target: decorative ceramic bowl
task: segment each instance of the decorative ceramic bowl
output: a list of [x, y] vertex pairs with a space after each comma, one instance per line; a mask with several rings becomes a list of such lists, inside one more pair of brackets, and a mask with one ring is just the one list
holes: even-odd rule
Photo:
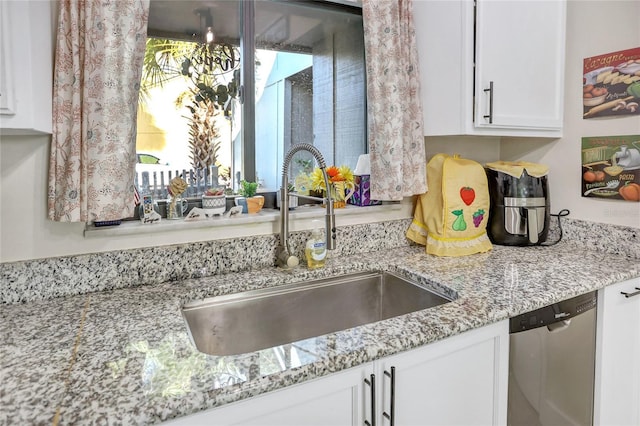
[[210, 214], [217, 214], [221, 215], [225, 213], [226, 207], [226, 195], [213, 196], [209, 196], [203, 195], [202, 198], [202, 208], [206, 210]]

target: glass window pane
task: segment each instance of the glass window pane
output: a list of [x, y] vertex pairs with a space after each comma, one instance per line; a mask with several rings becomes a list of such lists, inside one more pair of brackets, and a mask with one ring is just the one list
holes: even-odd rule
[[[241, 58], [255, 65], [255, 81], [244, 82], [255, 95], [255, 104], [241, 106], [237, 92], [240, 68], [241, 6], [254, 3], [225, 0], [193, 1], [151, 0], [149, 18], [150, 48], [147, 52], [146, 65], [154, 69], [143, 80], [143, 92], [139, 120], [138, 154], [155, 156], [159, 161], [137, 165], [140, 170], [180, 172], [213, 162], [229, 175], [231, 186], [236, 190], [239, 177], [253, 180], [254, 152], [256, 176], [266, 189], [278, 189], [283, 155], [293, 143], [313, 143], [323, 154], [328, 164], [355, 166], [358, 155], [366, 151], [366, 121], [364, 47], [361, 15], [358, 9], [336, 6], [326, 2], [255, 1], [254, 32], [255, 57]], [[302, 156], [292, 163], [291, 175], [308, 170], [311, 157]], [[252, 122], [248, 140], [243, 140], [243, 110]], [[209, 27], [215, 38], [211, 45], [204, 44]], [[247, 174], [242, 169], [243, 162], [248, 161]], [[164, 172], [164, 184], [170, 177]], [[156, 84], [159, 77], [163, 85]]]
[[[137, 151], [144, 160], [145, 154], [160, 158], [155, 164], [138, 164], [137, 171], [157, 172], [156, 183], [160, 185], [169, 181], [168, 170], [175, 176], [186, 170], [217, 167], [220, 175], [233, 174], [234, 158], [241, 146], [240, 133], [242, 123], [238, 95], [240, 61], [239, 46], [239, 18], [238, 3], [224, 0], [202, 1], [174, 1], [152, 0], [150, 4], [147, 48], [141, 85], [141, 94], [138, 117]], [[204, 190], [205, 185], [192, 184], [186, 196], [197, 196]], [[165, 195], [161, 190], [153, 194], [159, 199]], [[212, 33], [212, 41], [207, 43], [207, 32]], [[153, 176], [149, 181], [153, 186]]]
[[[362, 19], [357, 9], [331, 6], [327, 3], [260, 1], [255, 3], [256, 83], [255, 121], [256, 137], [255, 147], [257, 176], [266, 188], [279, 188], [281, 167], [284, 155], [294, 143], [311, 143], [321, 151], [328, 165], [347, 165], [354, 169], [359, 155], [366, 152], [366, 115], [364, 49]], [[297, 161], [292, 161], [292, 177], [309, 166], [304, 162], [312, 158], [302, 155]]]

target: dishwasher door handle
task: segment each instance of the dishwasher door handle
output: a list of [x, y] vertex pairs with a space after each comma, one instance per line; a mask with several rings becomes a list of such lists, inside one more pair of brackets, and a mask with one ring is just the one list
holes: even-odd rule
[[621, 292], [621, 294], [625, 296], [625, 298], [629, 298], [640, 295], [640, 289], [639, 287], [635, 287], [635, 291], [636, 289], [637, 291], [630, 293], [625, 292]]
[[549, 332], [553, 333], [562, 331], [566, 329], [570, 326], [571, 322], [571, 318], [570, 319], [560, 321], [547, 325], [547, 328]]

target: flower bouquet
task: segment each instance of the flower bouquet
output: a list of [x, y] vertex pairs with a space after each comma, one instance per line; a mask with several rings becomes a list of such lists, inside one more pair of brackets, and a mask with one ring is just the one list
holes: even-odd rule
[[[346, 202], [353, 194], [355, 190], [354, 177], [353, 173], [349, 167], [344, 165], [339, 167], [331, 166], [326, 169], [327, 176], [329, 180], [331, 198], [333, 199], [334, 204], [334, 208], [342, 208], [346, 206]], [[310, 180], [311, 182], [311, 189], [326, 191], [324, 178], [320, 168], [315, 168], [311, 174]]]

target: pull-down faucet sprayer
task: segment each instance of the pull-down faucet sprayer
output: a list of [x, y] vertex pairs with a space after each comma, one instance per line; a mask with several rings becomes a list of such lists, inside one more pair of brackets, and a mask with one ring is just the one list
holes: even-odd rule
[[[276, 262], [277, 266], [285, 269], [289, 269], [298, 265], [299, 261], [297, 257], [291, 254], [288, 238], [289, 226], [289, 196], [323, 201], [326, 205], [325, 223], [326, 229], [326, 245], [327, 249], [331, 250], [335, 249], [336, 243], [336, 236], [335, 219], [333, 203], [329, 189], [329, 179], [326, 172], [326, 164], [322, 155], [319, 150], [310, 144], [303, 143], [293, 145], [285, 157], [283, 162], [282, 177], [282, 185], [280, 189], [280, 242], [276, 252], [277, 259]], [[322, 199], [321, 198], [288, 193], [288, 169], [294, 154], [303, 150], [311, 153], [316, 160], [324, 178], [326, 191], [326, 198]]]

